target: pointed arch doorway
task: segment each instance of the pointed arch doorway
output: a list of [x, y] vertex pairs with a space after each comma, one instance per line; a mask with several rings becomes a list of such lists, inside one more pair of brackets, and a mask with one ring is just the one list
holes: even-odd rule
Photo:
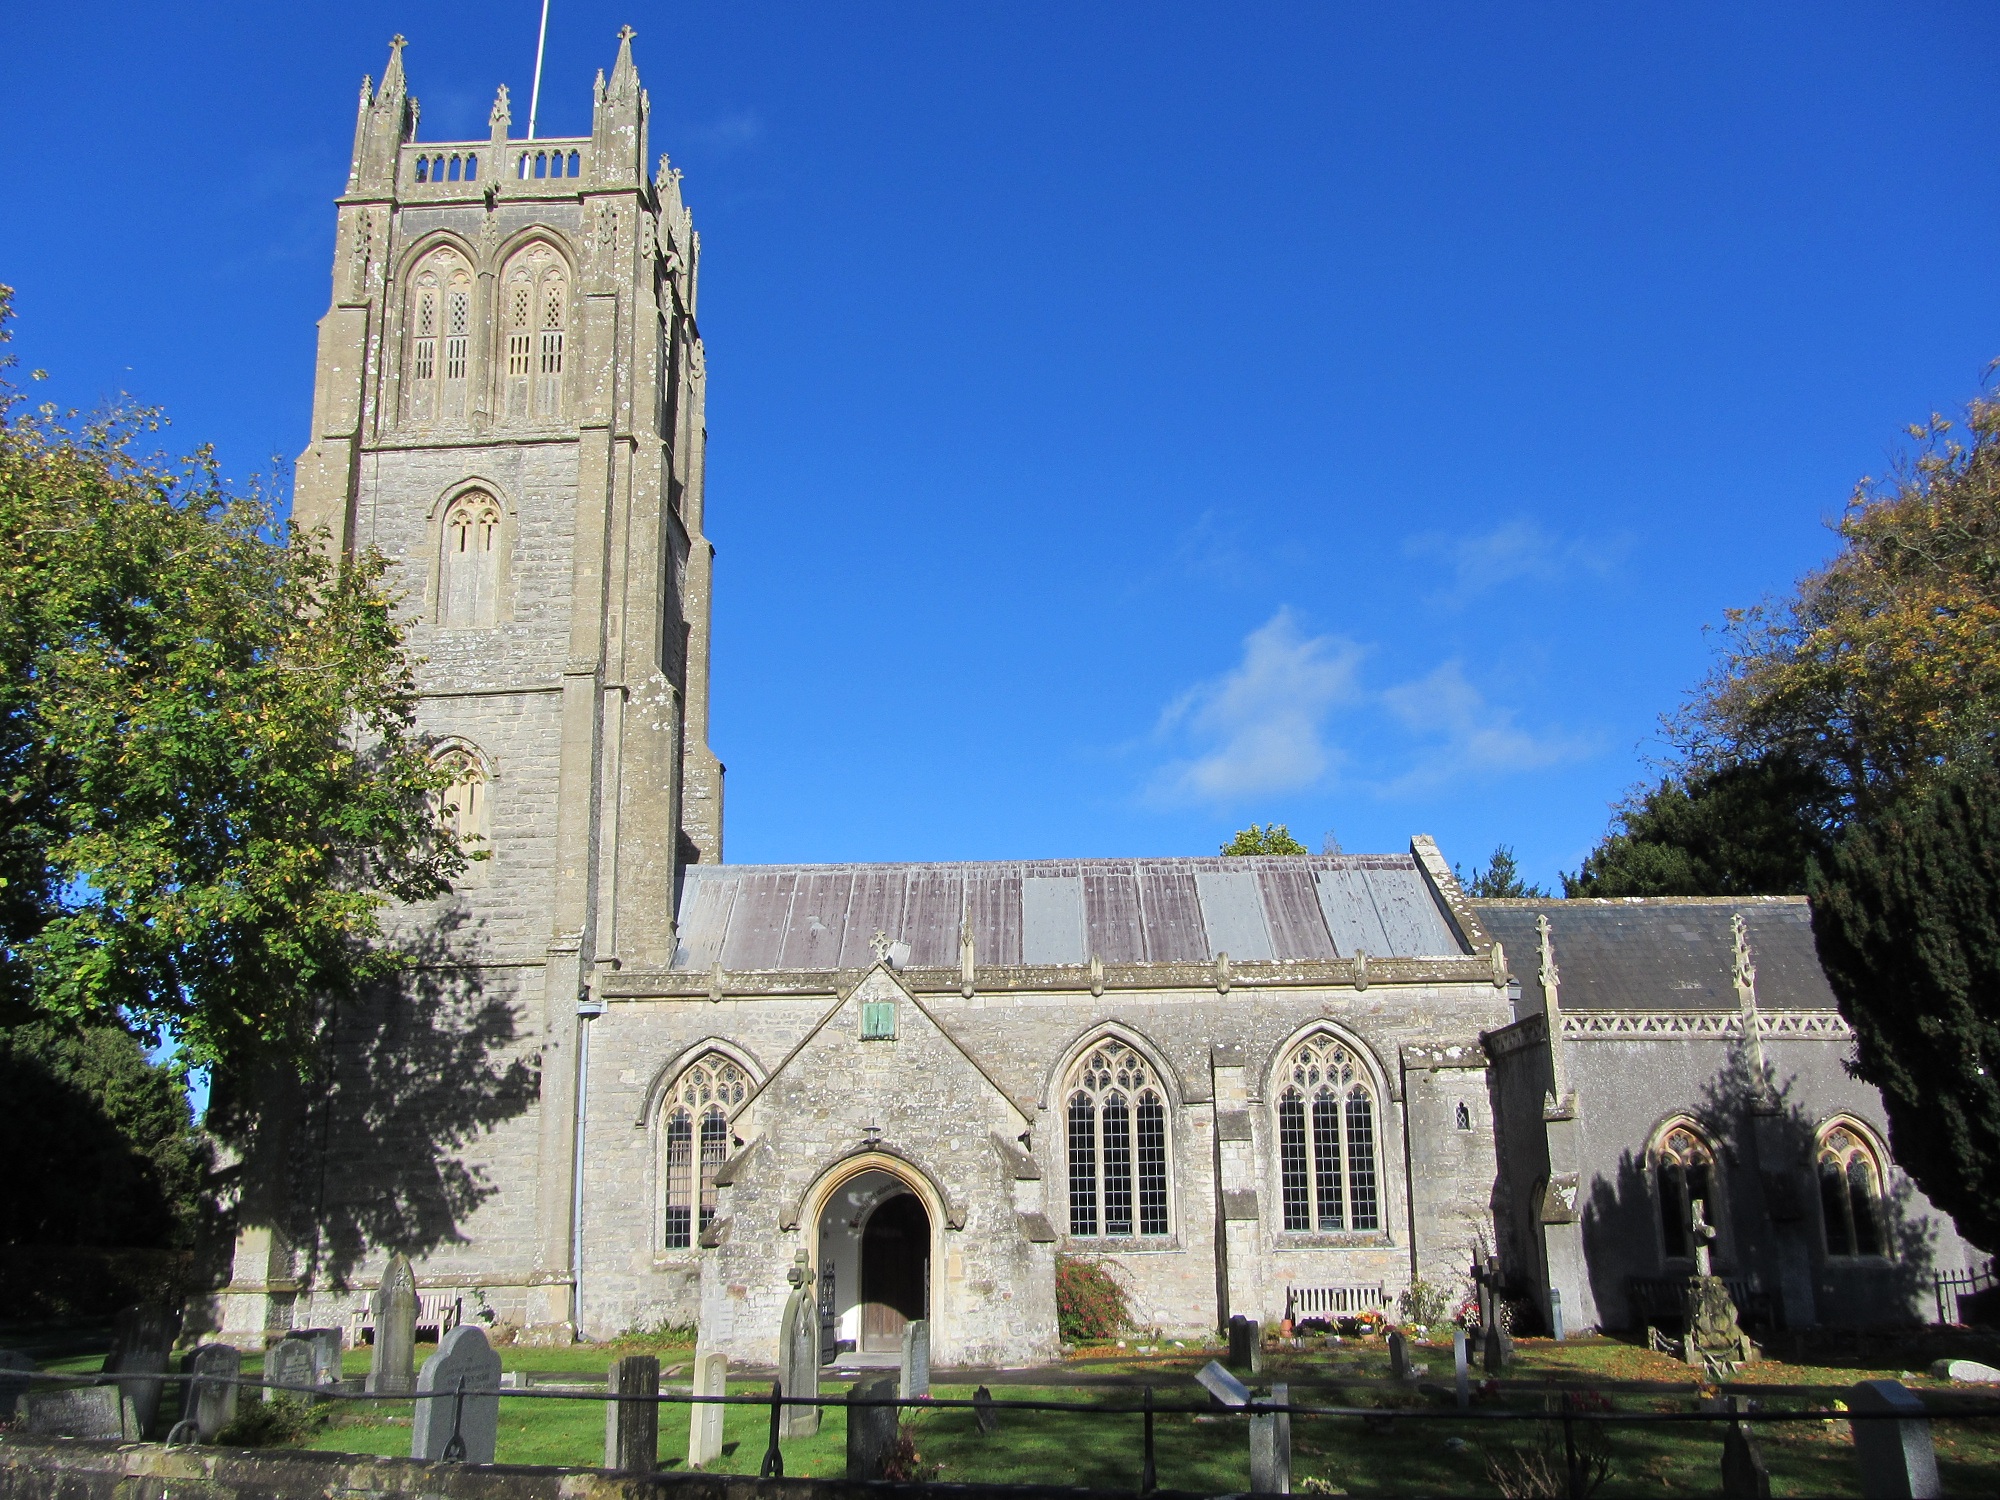
[[870, 1168], [844, 1180], [828, 1194], [819, 1216], [819, 1255], [823, 1357], [830, 1362], [847, 1356], [867, 1364], [899, 1355], [905, 1324], [929, 1316], [932, 1216], [923, 1197], [896, 1173]]

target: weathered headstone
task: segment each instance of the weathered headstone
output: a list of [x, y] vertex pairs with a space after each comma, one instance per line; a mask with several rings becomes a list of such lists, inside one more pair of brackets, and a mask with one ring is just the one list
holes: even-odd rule
[[1454, 1329], [1453, 1348], [1456, 1404], [1459, 1410], [1469, 1409], [1470, 1401], [1469, 1359], [1468, 1335], [1463, 1327], [1458, 1327]]
[[371, 1301], [374, 1340], [366, 1389], [376, 1394], [399, 1395], [414, 1389], [414, 1351], [418, 1296], [415, 1276], [407, 1256], [399, 1253], [392, 1255]]
[[855, 1403], [893, 1400], [895, 1396], [895, 1383], [887, 1378], [870, 1382], [857, 1382], [849, 1392], [846, 1477], [851, 1481], [881, 1479], [886, 1461], [896, 1443], [899, 1409], [889, 1405], [861, 1405]]
[[[1289, 1412], [1259, 1411], [1260, 1403], [1254, 1403], [1250, 1423], [1250, 1489], [1254, 1493], [1289, 1494], [1291, 1486], [1291, 1441]], [[1269, 1400], [1274, 1405], [1289, 1404], [1288, 1384], [1274, 1383]]]
[[1231, 1317], [1229, 1324], [1229, 1344], [1228, 1365], [1233, 1369], [1257, 1373], [1262, 1370], [1262, 1350], [1261, 1327], [1258, 1321], [1239, 1314]]
[[659, 1362], [655, 1356], [625, 1356], [610, 1365], [607, 1378], [608, 1397], [646, 1397], [642, 1400], [608, 1399], [606, 1405], [605, 1468], [634, 1473], [652, 1473], [658, 1468], [658, 1403], [652, 1399], [659, 1393]]
[[1216, 1403], [1229, 1408], [1242, 1408], [1250, 1401], [1251, 1394], [1247, 1386], [1218, 1362], [1211, 1360], [1194, 1376]]
[[39, 1367], [32, 1359], [17, 1351], [0, 1349], [0, 1421], [10, 1420], [14, 1416], [18, 1399], [29, 1388], [28, 1376]]
[[222, 1344], [201, 1345], [182, 1359], [182, 1373], [193, 1377], [183, 1388], [183, 1419], [194, 1423], [199, 1441], [209, 1442], [237, 1416], [239, 1387], [234, 1382], [241, 1377], [242, 1355], [235, 1347]]
[[[690, 1432], [687, 1464], [690, 1469], [703, 1468], [721, 1456], [725, 1405], [698, 1401], [690, 1405]], [[695, 1362], [693, 1394], [698, 1397], [717, 1397], [726, 1395], [728, 1364], [726, 1356], [715, 1352], [697, 1353]]]
[[1556, 1341], [1565, 1341], [1566, 1335], [1563, 1304], [1560, 1288], [1551, 1287], [1549, 1291], [1549, 1306], [1552, 1338]]
[[1980, 1362], [1960, 1359], [1940, 1359], [1932, 1364], [1929, 1371], [1933, 1377], [1968, 1383], [2000, 1383], [2000, 1369]]
[[172, 1343], [178, 1331], [179, 1320], [160, 1304], [137, 1304], [121, 1310], [115, 1319], [112, 1348], [103, 1365], [104, 1372], [120, 1376], [118, 1384], [122, 1399], [130, 1405], [135, 1437], [144, 1437], [152, 1431], [161, 1401]]
[[306, 1342], [313, 1350], [313, 1370], [311, 1383], [316, 1386], [325, 1387], [337, 1384], [341, 1378], [344, 1343], [343, 1330], [336, 1328], [313, 1328], [294, 1330], [291, 1336]]
[[993, 1403], [993, 1398], [988, 1387], [981, 1385], [975, 1389], [973, 1396], [975, 1418], [982, 1434], [989, 1436], [997, 1432], [998, 1426], [997, 1410]]
[[787, 1438], [801, 1438], [816, 1435], [820, 1426], [820, 1408], [815, 1405], [790, 1405], [791, 1398], [814, 1399], [819, 1396], [821, 1337], [819, 1309], [809, 1281], [795, 1288], [788, 1299], [781, 1327], [781, 1363], [780, 1378], [786, 1400], [781, 1435]]
[[1488, 1256], [1482, 1261], [1475, 1258], [1472, 1269], [1478, 1300], [1482, 1362], [1487, 1374], [1497, 1374], [1509, 1364], [1513, 1356], [1513, 1342], [1511, 1334], [1504, 1325], [1498, 1257]]
[[105, 1439], [136, 1438], [139, 1434], [129, 1430], [130, 1404], [122, 1400], [115, 1385], [70, 1388], [29, 1394], [26, 1398], [26, 1430], [34, 1435]]
[[417, 1374], [411, 1457], [433, 1462], [445, 1459], [455, 1433], [463, 1442], [465, 1463], [493, 1463], [496, 1449], [501, 1361], [480, 1328], [463, 1325], [453, 1328]]
[[905, 1400], [927, 1397], [930, 1393], [930, 1345], [928, 1320], [918, 1319], [907, 1322], [903, 1331], [899, 1386], [899, 1396]]
[[314, 1349], [306, 1341], [288, 1335], [265, 1351], [263, 1377], [266, 1384], [264, 1399], [270, 1402], [282, 1394], [296, 1399], [308, 1399], [299, 1388], [314, 1386]]
[[[1732, 1420], [1725, 1432], [1721, 1470], [1722, 1492], [1726, 1500], [1771, 1500], [1771, 1481], [1760, 1447], [1755, 1437], [1740, 1420]], [[1739, 1413], [1744, 1405], [1742, 1397], [1730, 1397], [1731, 1409]]]
[[1922, 1401], [1897, 1380], [1878, 1380], [1859, 1383], [1851, 1388], [1848, 1403], [1852, 1415], [1874, 1412], [1893, 1413], [1897, 1419], [1851, 1420], [1863, 1496], [1899, 1500], [1928, 1500], [1941, 1494], [1930, 1422]]
[[1391, 1330], [1387, 1336], [1391, 1376], [1397, 1382], [1406, 1382], [1411, 1379], [1411, 1371], [1407, 1340], [1399, 1330]]

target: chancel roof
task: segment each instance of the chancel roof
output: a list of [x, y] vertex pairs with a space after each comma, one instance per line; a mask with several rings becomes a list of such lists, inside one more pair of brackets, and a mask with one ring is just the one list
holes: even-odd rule
[[962, 923], [970, 925], [979, 966], [1108, 964], [1208, 962], [1223, 951], [1234, 961], [1335, 959], [1365, 951], [1372, 957], [1458, 957], [1469, 951], [1414, 854], [902, 864], [691, 866], [684, 871], [674, 969], [811, 971], [865, 968], [875, 960], [870, 942], [877, 931], [908, 949], [904, 967], [957, 967]]
[[1837, 1005], [1816, 956], [1809, 906], [1803, 897], [1762, 897], [1737, 900], [1664, 898], [1480, 901], [1471, 903], [1490, 934], [1504, 945], [1511, 973], [1521, 984], [1520, 1015], [1544, 1012], [1537, 918], [1546, 916], [1550, 924], [1562, 1010], [1736, 1010], [1739, 1004], [1734, 982], [1736, 950], [1732, 919], [1740, 914], [1745, 921], [1759, 1007], [1772, 1010], [1832, 1010]]

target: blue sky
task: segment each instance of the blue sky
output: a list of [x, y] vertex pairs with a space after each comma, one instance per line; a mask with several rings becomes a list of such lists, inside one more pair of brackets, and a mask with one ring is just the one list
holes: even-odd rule
[[[1577, 865], [1659, 745], [1656, 720], [1707, 667], [1710, 626], [1815, 564], [1852, 483], [1892, 462], [1904, 423], [1963, 404], [2000, 348], [2000, 176], [1993, 147], [2000, 18], [1989, 6], [1492, 6], [554, 3], [540, 121], [544, 135], [587, 131], [590, 81], [631, 21], [657, 150], [673, 154], [705, 243], [701, 314], [711, 369], [709, 527], [717, 546], [714, 743], [729, 766], [727, 852], [736, 861], [1205, 853], [1253, 818], [1380, 851], [1427, 831], [1467, 866], [1507, 840], [1539, 880]], [[538, 4], [16, 7], [0, 67], [11, 182], [0, 202], [0, 278], [19, 287], [17, 351], [62, 400], [89, 405], [122, 389], [170, 410], [178, 442], [212, 441], [235, 474], [304, 446], [312, 355], [359, 82], [402, 31], [424, 139], [482, 138], [495, 85], [508, 83], [524, 121]]]

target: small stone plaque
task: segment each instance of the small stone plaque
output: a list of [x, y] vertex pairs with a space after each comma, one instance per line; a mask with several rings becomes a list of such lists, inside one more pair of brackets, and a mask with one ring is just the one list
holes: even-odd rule
[[26, 1398], [26, 1430], [33, 1435], [104, 1439], [117, 1439], [137, 1435], [126, 1431], [124, 1406], [116, 1384], [31, 1393]]
[[19, 1397], [27, 1391], [29, 1384], [28, 1375], [39, 1368], [31, 1358], [16, 1351], [0, 1349], [0, 1421], [10, 1420], [14, 1416]]

